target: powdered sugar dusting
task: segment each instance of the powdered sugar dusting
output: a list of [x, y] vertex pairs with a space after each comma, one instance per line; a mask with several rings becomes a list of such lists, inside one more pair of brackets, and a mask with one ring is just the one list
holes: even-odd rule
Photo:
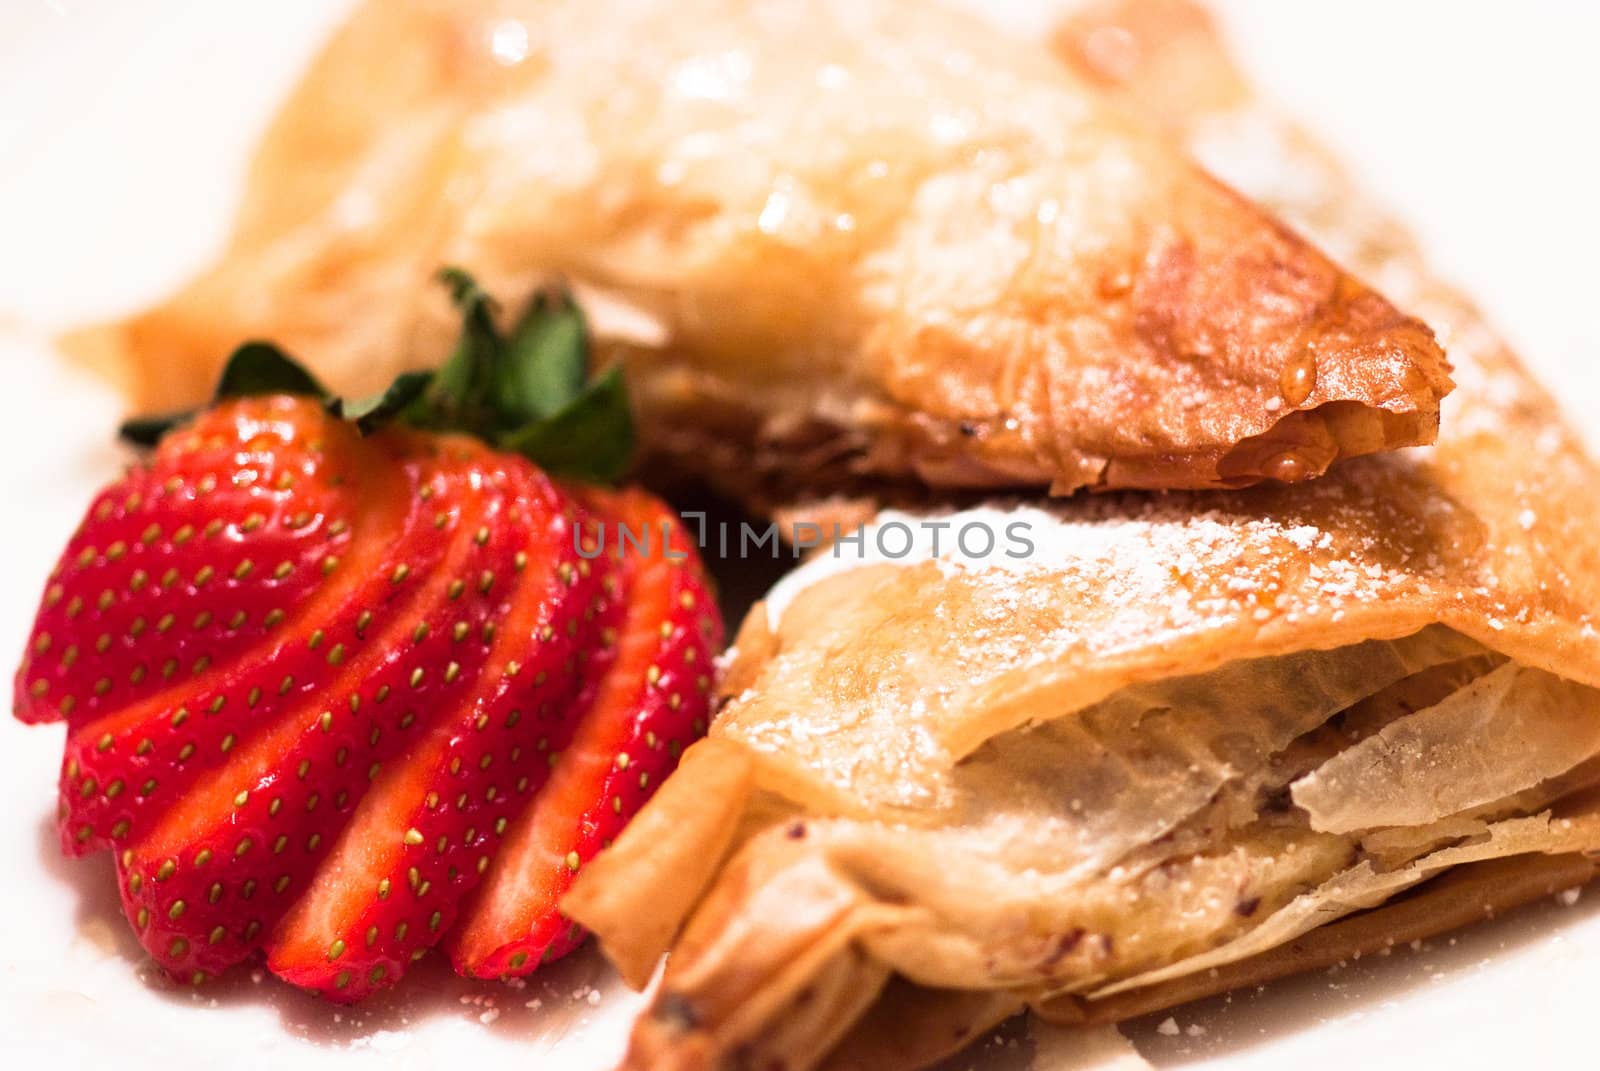
[[[1045, 504], [1001, 501], [955, 513], [884, 513], [852, 545], [821, 553], [773, 589], [767, 606], [782, 649], [759, 685], [726, 708], [716, 728], [852, 794], [870, 782], [892, 803], [917, 804], [916, 771], [943, 765], [1010, 722], [987, 717], [995, 688], [1012, 697], [1055, 678], [1088, 690], [1113, 672], [1130, 681], [1214, 660], [1389, 637], [1441, 621], [1507, 654], [1549, 649], [1552, 634], [1567, 640], [1557, 672], [1600, 685], [1600, 642], [1590, 612], [1600, 604], [1600, 557], [1592, 548], [1600, 522], [1599, 475], [1550, 403], [1466, 300], [1431, 279], [1400, 227], [1350, 198], [1337, 170], [1291, 128], [1256, 116], [1207, 124], [1196, 139], [1223, 174], [1326, 242], [1332, 253], [1434, 327], [1450, 353], [1458, 388], [1447, 398], [1437, 445], [1343, 462], [1321, 480], [1226, 493], [1079, 497]], [[1005, 543], [976, 557], [945, 541], [935, 554], [930, 520], [947, 530], [974, 523], [1005, 534], [1020, 524], [1030, 546], [1019, 556]], [[786, 626], [794, 608], [827, 587], [831, 622]], [[889, 524], [911, 529], [914, 544], [897, 557], [881, 553], [873, 534]], [[863, 573], [855, 591], [830, 579], [866, 564], [885, 563], [898, 578]]]

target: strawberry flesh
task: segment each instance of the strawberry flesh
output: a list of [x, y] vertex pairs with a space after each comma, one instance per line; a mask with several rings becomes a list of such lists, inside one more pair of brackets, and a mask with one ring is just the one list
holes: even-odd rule
[[[709, 586], [694, 557], [677, 558], [690, 544], [674, 516], [660, 502], [641, 492], [589, 492], [584, 496], [609, 527], [607, 552], [621, 578], [624, 613], [619, 623], [615, 655], [547, 785], [507, 833], [486, 877], [445, 942], [457, 972], [484, 978], [526, 974], [576, 948], [584, 935], [560, 913], [559, 902], [581, 867], [613, 839], [675, 767], [681, 750], [704, 733], [710, 712], [712, 660], [723, 639]], [[645, 549], [618, 538], [624, 531], [650, 534]]]
[[508, 598], [494, 646], [475, 689], [434, 713], [423, 735], [402, 759], [386, 769], [344, 831], [312, 889], [279, 926], [268, 945], [269, 967], [282, 978], [338, 1001], [354, 1001], [398, 980], [410, 962], [435, 944], [454, 921], [457, 906], [490, 863], [504, 829], [543, 785], [553, 756], [570, 733], [570, 701], [604, 609], [601, 573], [575, 553], [571, 526], [581, 521], [556, 487], [529, 466], [522, 466], [521, 508], [494, 542], [501, 550]]
[[[315, 574], [317, 587], [292, 612], [273, 619], [264, 642], [254, 651], [223, 666], [207, 666], [153, 695], [70, 728], [61, 774], [61, 842], [71, 854], [138, 839], [150, 819], [178, 800], [197, 777], [231, 761], [232, 751], [272, 724], [277, 712], [317, 699], [336, 663], [353, 655], [407, 590], [390, 579], [397, 568], [420, 571], [435, 564], [445, 545], [434, 525], [441, 508], [421, 497], [435, 489], [429, 480], [439, 480], [425, 464], [385, 455], [364, 488], [343, 554], [325, 556], [304, 571]], [[416, 449], [415, 444], [396, 443], [397, 450]]]
[[193, 427], [166, 441], [149, 466], [137, 468], [97, 497], [51, 575], [16, 682], [16, 716], [29, 723], [66, 719], [74, 726], [135, 703], [249, 652], [269, 634], [276, 619], [316, 592], [321, 561], [340, 554], [351, 536], [351, 477], [358, 477], [358, 445], [349, 426], [329, 418], [319, 409], [275, 400], [246, 400], [212, 411]]
[[[278, 707], [251, 741], [188, 789], [149, 834], [123, 850], [118, 859], [125, 909], [142, 943], [162, 966], [182, 979], [215, 974], [258, 948], [281, 917], [299, 897], [385, 763], [408, 753], [424, 735], [431, 712], [459, 701], [476, 680], [486, 651], [485, 629], [498, 628], [502, 602], [481, 578], [493, 574], [504, 556], [487, 534], [498, 524], [505, 504], [487, 454], [475, 450], [465, 462], [454, 461], [426, 485], [435, 489], [426, 501], [447, 524], [426, 526], [442, 550], [439, 567], [428, 573], [401, 572], [399, 563], [378, 579], [392, 588], [411, 591], [382, 619], [369, 622], [365, 644], [356, 648], [354, 630], [347, 637], [352, 653], [333, 664], [324, 656], [320, 685], [312, 694]], [[318, 647], [331, 655], [338, 636], [330, 634]]]

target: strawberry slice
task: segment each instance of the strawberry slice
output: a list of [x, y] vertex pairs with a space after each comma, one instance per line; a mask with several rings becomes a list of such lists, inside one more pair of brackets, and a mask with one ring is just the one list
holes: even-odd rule
[[523, 465], [511, 538], [504, 542], [508, 565], [507, 602], [497, 637], [476, 687], [438, 710], [404, 757], [387, 767], [363, 801], [307, 893], [280, 924], [267, 945], [269, 967], [282, 978], [338, 1001], [354, 1001], [398, 980], [410, 962], [424, 954], [454, 922], [457, 906], [489, 865], [504, 829], [545, 781], [553, 759], [571, 732], [569, 705], [605, 616], [601, 569], [594, 569], [574, 548], [575, 507], [546, 477]]
[[431, 507], [426, 538], [440, 548], [430, 569], [413, 573], [400, 562], [375, 579], [400, 593], [382, 615], [329, 632], [316, 645], [319, 664], [316, 687], [267, 711], [249, 740], [233, 748], [226, 761], [193, 780], [148, 833], [135, 839], [118, 857], [124, 907], [141, 941], [160, 964], [180, 979], [201, 979], [241, 960], [256, 948], [310, 883], [311, 876], [387, 760], [404, 754], [424, 736], [432, 711], [452, 707], [474, 688], [492, 637], [501, 629], [505, 601], [494, 588], [514, 555], [508, 538], [506, 476], [498, 457], [465, 442], [451, 445], [425, 466], [427, 491], [415, 499]]
[[272, 723], [272, 714], [316, 695], [336, 665], [358, 652], [378, 622], [404, 597], [405, 586], [394, 582], [395, 571], [430, 571], [445, 548], [436, 525], [449, 512], [428, 499], [440, 479], [425, 458], [407, 462], [407, 453], [430, 453], [435, 447], [419, 438], [396, 436], [381, 449], [367, 449], [354, 472], [360, 482], [341, 554], [326, 554], [300, 570], [316, 578], [296, 605], [266, 618], [266, 640], [222, 665], [199, 660], [167, 688], [71, 728], [65, 750], [61, 781], [61, 837], [64, 850], [76, 854], [139, 837], [148, 820], [176, 801], [197, 777], [230, 761], [233, 751]]
[[710, 711], [711, 660], [723, 639], [708, 583], [675, 516], [661, 502], [638, 490], [609, 493], [585, 490], [581, 496], [607, 522], [608, 554], [619, 574], [625, 611], [618, 625], [615, 656], [548, 784], [508, 832], [484, 879], [444, 943], [458, 973], [485, 978], [524, 974], [575, 949], [584, 935], [560, 914], [559, 903], [581, 866], [610, 842], [675, 767], [681, 750], [705, 731]]
[[352, 427], [295, 398], [241, 400], [219, 407], [165, 441], [154, 459], [98, 495], [52, 573], [17, 677], [15, 715], [28, 723], [66, 719], [75, 726], [147, 698], [215, 665], [242, 657], [265, 639], [277, 620], [312, 595], [322, 582], [320, 562], [343, 553], [353, 525], [351, 484], [363, 479], [360, 444]]

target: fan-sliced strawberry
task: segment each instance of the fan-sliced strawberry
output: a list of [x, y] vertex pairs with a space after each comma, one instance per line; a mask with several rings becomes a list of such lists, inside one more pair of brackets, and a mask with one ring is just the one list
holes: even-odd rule
[[[437, 520], [424, 526], [443, 553], [432, 555], [437, 567], [414, 573], [398, 565], [378, 579], [401, 593], [381, 620], [370, 619], [358, 647], [354, 626], [343, 640], [331, 632], [317, 644], [321, 665], [315, 690], [277, 705], [250, 740], [234, 748], [226, 761], [194, 781], [150, 830], [119, 855], [124, 905], [141, 941], [161, 965], [182, 979], [216, 974], [258, 948], [282, 915], [309, 886], [311, 876], [387, 760], [406, 753], [425, 737], [432, 712], [454, 706], [476, 686], [490, 643], [500, 630], [506, 602], [495, 586], [512, 556], [502, 460], [474, 445], [449, 444], [425, 499]], [[340, 642], [350, 653], [334, 656]]]
[[[67, 721], [59, 800], [62, 846], [70, 855], [114, 845], [124, 908], [141, 942], [173, 976], [199, 982], [265, 948], [277, 973], [335, 1000], [351, 1001], [394, 981], [451, 928], [486, 874], [494, 886], [471, 907], [473, 967], [481, 973], [522, 972], [572, 945], [556, 907], [574, 869], [614, 836], [705, 723], [711, 655], [721, 635], [698, 565], [672, 560], [660, 541], [672, 518], [649, 496], [568, 490], [551, 482], [529, 459], [590, 479], [614, 479], [625, 467], [633, 437], [620, 375], [586, 378], [582, 314], [562, 299], [536, 301], [511, 338], [498, 332], [491, 300], [461, 272], [445, 273], [464, 318], [461, 341], [445, 369], [401, 376], [381, 395], [357, 402], [333, 397], [271, 344], [246, 344], [229, 359], [213, 408], [197, 417], [130, 421], [124, 435], [156, 451], [96, 499], [51, 576], [17, 677], [13, 712], [23, 722]], [[618, 527], [654, 535], [654, 553], [617, 555]], [[578, 536], [603, 516], [614, 554], [598, 557]]]
[[244, 656], [266, 639], [274, 621], [314, 594], [321, 580], [319, 564], [343, 553], [355, 521], [353, 485], [364, 480], [363, 450], [352, 426], [329, 418], [321, 406], [290, 398], [241, 400], [219, 407], [164, 442], [156, 457], [98, 496], [51, 575], [17, 679], [15, 714], [28, 723], [66, 719], [74, 726], [148, 698], [211, 667]]
[[[558, 904], [581, 866], [612, 840], [676, 764], [680, 751], [704, 732], [709, 717], [711, 660], [721, 643], [721, 629], [707, 581], [675, 516], [655, 498], [636, 490], [612, 494], [590, 491], [583, 496], [606, 522], [609, 555], [621, 576], [625, 609], [619, 626], [615, 657], [545, 788], [510, 828], [486, 876], [446, 939], [446, 948], [458, 973], [485, 978], [523, 974], [572, 950], [583, 935], [561, 915]], [[644, 548], [621, 537], [626, 533], [649, 536]]]
[[569, 707], [605, 612], [601, 573], [574, 550], [575, 507], [547, 478], [525, 465], [514, 537], [505, 543], [507, 610], [477, 688], [439, 709], [405, 756], [389, 766], [368, 793], [308, 892], [282, 922], [268, 943], [268, 967], [284, 979], [338, 1001], [354, 1001], [397, 981], [411, 961], [425, 953], [453, 923], [458, 904], [488, 866], [506, 826], [546, 780], [552, 760], [570, 734]]

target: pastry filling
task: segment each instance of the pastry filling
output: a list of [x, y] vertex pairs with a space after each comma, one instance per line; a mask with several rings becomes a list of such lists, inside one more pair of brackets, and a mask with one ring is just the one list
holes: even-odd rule
[[877, 904], [903, 905], [895, 923], [866, 929], [856, 937], [872, 956], [920, 985], [1102, 996], [1209, 969], [1259, 953], [1350, 912], [1370, 907], [1457, 864], [1528, 852], [1571, 853], [1600, 845], [1600, 821], [1581, 806], [1582, 792], [1600, 778], [1600, 692], [1509, 660], [1450, 630], [1438, 625], [1401, 639], [1229, 664], [1212, 672], [1131, 686], [1075, 714], [996, 736], [952, 770], [929, 823], [836, 818], [808, 821], [805, 837], [839, 875]]

